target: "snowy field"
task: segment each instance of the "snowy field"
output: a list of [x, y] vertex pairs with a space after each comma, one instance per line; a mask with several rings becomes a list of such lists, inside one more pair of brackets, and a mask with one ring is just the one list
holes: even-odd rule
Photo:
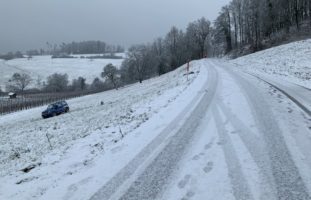
[[[189, 80], [184, 76], [185, 70], [184, 66], [172, 72], [157, 78], [145, 81], [141, 84], [135, 84], [116, 91], [110, 91], [67, 101], [71, 109], [70, 113], [53, 118], [43, 120], [40, 115], [44, 107], [37, 108], [7, 115], [0, 117], [0, 199], [87, 199], [94, 193], [142, 148], [180, 112], [181, 108], [185, 107], [199, 91], [206, 79], [206, 70], [200, 71], [200, 65], [195, 61], [191, 63], [191, 68], [195, 73], [189, 76]], [[27, 173], [20, 170], [31, 165], [36, 167]], [[109, 173], [102, 174], [102, 170], [109, 170]], [[75, 192], [79, 188], [83, 193]], [[100, 101], [104, 101], [104, 105], [100, 105]], [[48, 142], [49, 137], [51, 148]]]
[[[8, 61], [0, 60], [0, 85], [3, 89], [8, 80], [11, 78], [14, 73], [26, 73], [30, 75], [34, 80], [33, 84], [35, 84], [37, 79], [39, 78], [45, 81], [47, 77], [55, 73], [67, 73], [70, 80], [77, 78], [80, 76], [86, 78], [87, 83], [91, 83], [96, 77], [100, 77], [100, 75], [105, 65], [111, 63], [120, 68], [123, 59], [92, 59], [94, 60], [80, 58], [81, 55], [74, 55], [78, 58], [63, 58], [51, 59], [51, 56], [34, 56], [30, 61], [26, 58], [19, 59], [15, 59]], [[118, 54], [116, 55], [124, 56], [124, 54]], [[92, 55], [82, 55], [84, 56], [90, 56]]]
[[276, 47], [249, 55], [230, 61], [230, 63], [240, 68], [245, 71], [269, 77], [275, 79], [279, 79], [291, 82], [311, 89], [311, 40], [302, 40], [304, 41], [295, 42], [288, 44]]

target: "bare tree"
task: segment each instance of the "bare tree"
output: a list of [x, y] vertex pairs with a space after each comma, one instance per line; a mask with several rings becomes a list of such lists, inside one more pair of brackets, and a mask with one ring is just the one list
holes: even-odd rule
[[144, 55], [146, 51], [146, 49], [144, 45], [135, 45], [130, 48], [128, 54], [129, 63], [135, 67], [131, 69], [133, 69], [135, 70], [137, 78], [138, 79], [141, 84], [144, 78], [145, 68], [145, 66], [146, 66], [144, 62]]
[[173, 71], [175, 69], [185, 62], [184, 55], [186, 54], [185, 43], [185, 35], [182, 30], [180, 30], [173, 26], [167, 34], [165, 38], [165, 46], [169, 59], [169, 64], [172, 68]]
[[118, 84], [117, 84], [119, 77], [118, 71], [116, 67], [112, 64], [110, 63], [105, 66], [101, 75], [102, 77], [107, 79], [113, 84], [115, 89], [117, 90], [118, 88]]
[[152, 49], [154, 53], [157, 60], [157, 67], [158, 75], [161, 75], [169, 71], [167, 64], [167, 56], [164, 41], [162, 38], [158, 38], [153, 42]]
[[222, 9], [219, 16], [218, 17], [215, 22], [216, 33], [214, 36], [218, 38], [213, 38], [220, 43], [225, 43], [225, 53], [229, 53], [232, 49], [231, 23], [229, 10], [228, 6], [226, 6], [222, 8]]
[[187, 34], [191, 37], [198, 47], [200, 56], [198, 57], [203, 58], [206, 53], [206, 49], [208, 36], [210, 33], [210, 22], [203, 17], [203, 18], [189, 24], [187, 30]]
[[22, 74], [16, 73], [15, 72], [10, 80], [10, 85], [14, 87], [19, 91], [23, 92], [27, 86], [29, 86], [32, 81], [31, 77], [27, 74], [23, 73]]

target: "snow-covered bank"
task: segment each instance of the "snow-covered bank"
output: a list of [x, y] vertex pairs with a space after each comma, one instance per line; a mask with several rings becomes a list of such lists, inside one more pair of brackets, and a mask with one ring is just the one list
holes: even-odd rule
[[[189, 76], [189, 82], [184, 75], [185, 70], [184, 66], [171, 73], [146, 81], [142, 84], [136, 84], [122, 89], [70, 100], [71, 113], [42, 121], [40, 115], [43, 107], [33, 109], [0, 117], [0, 127], [1, 131], [0, 142], [0, 199], [85, 199], [89, 197], [117, 172], [167, 125], [195, 96], [205, 82], [207, 74], [205, 70], [200, 69], [200, 61], [191, 63], [191, 69], [196, 73]], [[19, 171], [30, 164], [36, 164], [36, 167], [27, 173]], [[50, 149], [46, 134], [50, 139], [53, 150]], [[100, 101], [104, 101], [105, 105], [100, 105]]]
[[311, 88], [311, 40], [302, 40], [304, 41], [295, 42], [265, 50], [230, 61], [229, 62], [239, 68], [245, 71], [269, 77], [275, 79], [280, 79], [304, 86], [305, 87]]

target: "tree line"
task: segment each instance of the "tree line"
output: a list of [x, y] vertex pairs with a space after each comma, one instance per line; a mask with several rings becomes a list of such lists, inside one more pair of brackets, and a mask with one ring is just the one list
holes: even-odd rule
[[46, 42], [46, 49], [41, 48], [37, 50], [37, 49], [28, 50], [23, 53], [23, 52], [19, 51], [13, 52], [9, 52], [0, 56], [0, 59], [7, 60], [9, 60], [17, 58], [24, 58], [24, 55], [27, 55], [29, 59], [33, 56], [44, 55], [53, 55], [55, 56], [64, 54], [68, 55], [69, 54], [108, 54], [121, 53], [125, 51], [124, 47], [120, 45], [112, 45], [105, 43], [107, 42], [99, 41], [95, 41], [89, 40], [91, 41], [73, 42], [69, 43], [53, 44]]
[[[118, 45], [110, 45], [104, 42], [100, 41], [85, 41], [81, 42], [63, 43], [58, 46], [52, 48], [54, 53], [59, 52], [59, 53], [76, 54], [95, 54], [114, 53], [119, 53], [124, 52], [124, 48], [122, 46]], [[49, 47], [49, 43], [47, 43], [48, 48]]]
[[302, 35], [308, 37], [311, 35], [311, 0], [232, 0], [229, 4], [223, 7], [218, 17], [215, 21], [212, 33], [213, 54], [226, 54], [236, 50], [247, 53], [253, 52], [276, 45], [295, 37]]
[[282, 43], [300, 36], [307, 37], [311, 36], [311, 0], [232, 0], [230, 3], [222, 8], [216, 20], [212, 24], [207, 20], [204, 17], [189, 24], [185, 31], [172, 27], [165, 37], [161, 37], [148, 44], [144, 44], [134, 45], [128, 49], [128, 54], [122, 65], [120, 72], [122, 81], [126, 83], [140, 82], [153, 76], [164, 74], [175, 69], [190, 60], [206, 57], [229, 55], [234, 57], [250, 53]]
[[0, 54], [0, 59], [7, 60], [9, 60], [17, 58], [24, 58], [23, 54], [21, 53], [23, 52], [18, 51], [14, 53], [12, 52], [8, 52], [7, 54], [1, 55]]
[[[25, 73], [14, 73], [7, 83], [5, 87], [6, 93], [13, 92], [24, 95], [25, 94], [55, 93], [72, 92], [76, 92], [80, 91], [83, 92], [87, 91], [92, 92], [92, 91], [96, 92], [103, 91], [115, 88], [121, 86], [117, 72], [117, 68], [111, 64], [108, 64], [104, 69], [102, 73], [89, 84], [86, 82], [86, 78], [81, 76], [77, 78], [70, 81], [68, 74], [56, 73], [52, 74], [44, 81], [39, 77], [36, 79], [34, 79], [29, 75]], [[114, 69], [115, 71], [112, 76], [109, 74], [111, 69]], [[0, 94], [5, 94], [0, 86]]]
[[185, 31], [181, 30], [174, 26], [170, 30], [165, 36], [158, 38], [151, 43], [134, 45], [129, 48], [125, 59], [120, 70], [121, 81], [124, 83], [132, 83], [138, 81], [141, 83], [142, 81], [151, 77], [164, 74], [175, 69], [188, 61], [195, 59], [199, 59], [206, 56], [209, 48], [210, 48], [209, 37], [211, 29], [211, 22], [203, 17], [200, 19], [190, 23]]

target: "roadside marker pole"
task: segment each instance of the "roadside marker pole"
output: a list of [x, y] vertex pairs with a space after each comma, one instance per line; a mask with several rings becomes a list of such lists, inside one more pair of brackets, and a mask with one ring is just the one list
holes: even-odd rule
[[189, 69], [190, 71], [189, 67], [190, 69], [190, 64], [188, 60], [187, 65], [186, 71], [187, 75], [187, 81], [189, 81]]

